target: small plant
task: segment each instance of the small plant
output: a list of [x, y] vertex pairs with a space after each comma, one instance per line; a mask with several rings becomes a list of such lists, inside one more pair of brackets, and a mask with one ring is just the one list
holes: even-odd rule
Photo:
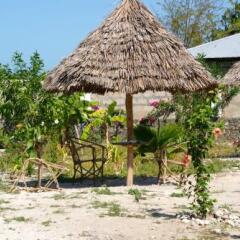
[[180, 192], [175, 192], [173, 193], [169, 196], [177, 198], [181, 198], [186, 196], [186, 194], [182, 192], [178, 193]]
[[51, 208], [58, 208], [62, 206], [59, 205], [50, 205]]
[[95, 188], [91, 191], [97, 194], [98, 195], [112, 195], [115, 193], [111, 192], [111, 190], [109, 188], [106, 187], [102, 188]]
[[115, 217], [116, 216], [121, 216], [122, 209], [121, 209], [120, 205], [116, 203], [113, 203], [110, 205], [109, 206], [107, 214], [109, 216]]
[[3, 204], [7, 204], [11, 202], [1, 199], [0, 200], [0, 205]]
[[46, 227], [51, 226], [49, 225], [53, 222], [50, 220], [46, 220], [48, 221], [43, 221], [41, 224]]
[[142, 199], [142, 193], [137, 189], [130, 189], [128, 192], [128, 194], [133, 195], [135, 199], [136, 203], [137, 202], [141, 201], [139, 200]]
[[145, 219], [146, 217], [146, 216], [138, 214], [128, 214], [130, 215], [126, 215], [125, 217], [130, 218]]
[[0, 192], [7, 192], [9, 189], [7, 185], [8, 184], [6, 184], [2, 181], [0, 179]]
[[7, 211], [16, 211], [16, 209], [7, 207], [0, 207], [0, 212]]
[[67, 198], [66, 194], [64, 193], [58, 193], [60, 194], [56, 194], [53, 196], [54, 200], [63, 200]]
[[101, 214], [101, 216], [110, 216], [114, 217], [118, 216], [122, 216], [122, 213], [124, 209], [122, 209], [120, 205], [118, 203], [112, 202], [106, 202], [94, 201], [92, 204], [93, 208], [100, 208], [107, 209], [107, 213]]
[[29, 218], [26, 218], [22, 216], [20, 216], [18, 217], [11, 218], [5, 219], [4, 218], [5, 223], [9, 223], [13, 221], [20, 222], [28, 222], [32, 219]]
[[81, 208], [82, 206], [74, 204], [70, 205], [71, 208]]
[[30, 218], [26, 218], [22, 216], [18, 217], [16, 217], [11, 220], [13, 220], [19, 222], [29, 222], [30, 220]]
[[54, 211], [53, 210], [53, 214], [64, 214], [66, 212], [62, 209], [58, 209]]
[[107, 208], [109, 203], [107, 202], [102, 202], [95, 200], [97, 201], [95, 201], [91, 204], [93, 208], [97, 209], [100, 208]]
[[227, 204], [224, 204], [220, 206], [220, 208], [225, 209], [230, 212], [232, 211], [232, 210], [231, 206]]

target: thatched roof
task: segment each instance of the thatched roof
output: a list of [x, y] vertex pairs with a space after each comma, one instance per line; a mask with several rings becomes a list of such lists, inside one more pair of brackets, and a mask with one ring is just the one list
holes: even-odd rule
[[61, 91], [66, 92], [81, 91], [102, 94], [106, 92], [119, 92], [132, 94], [148, 90], [157, 91], [167, 90], [168, 91], [182, 91], [186, 92], [215, 87], [216, 84], [209, 74], [187, 51], [181, 42], [174, 36], [166, 31], [160, 24], [158, 20], [144, 5], [136, 0], [123, 0], [119, 7], [112, 13], [98, 29], [90, 34], [69, 57], [65, 59], [54, 69], [48, 75], [44, 85], [45, 89], [51, 91]]
[[239, 86], [240, 88], [240, 62], [238, 62], [233, 65], [233, 66], [228, 72], [225, 76], [224, 79], [224, 84], [231, 86]]

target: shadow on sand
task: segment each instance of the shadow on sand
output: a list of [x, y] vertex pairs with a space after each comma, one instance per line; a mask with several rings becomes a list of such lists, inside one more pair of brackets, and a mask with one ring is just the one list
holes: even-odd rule
[[[65, 177], [61, 177], [59, 178], [59, 182], [60, 188], [65, 189], [90, 188], [88, 187], [99, 187], [103, 186], [110, 187], [115, 187], [126, 186], [126, 178], [124, 177], [108, 176], [103, 179], [103, 180], [99, 178], [94, 181], [93, 179], [84, 179], [78, 180], [74, 183], [73, 184], [72, 178]], [[155, 177], [148, 177], [136, 176], [134, 179], [134, 185], [137, 186], [144, 186], [157, 185], [157, 178]], [[37, 185], [37, 181], [32, 179], [28, 179], [30, 180], [26, 181], [28, 187], [36, 187]], [[45, 186], [44, 185], [47, 181], [43, 179], [42, 182], [42, 186]], [[19, 182], [19, 186], [23, 186], [23, 183]], [[54, 184], [50, 187], [55, 188]]]

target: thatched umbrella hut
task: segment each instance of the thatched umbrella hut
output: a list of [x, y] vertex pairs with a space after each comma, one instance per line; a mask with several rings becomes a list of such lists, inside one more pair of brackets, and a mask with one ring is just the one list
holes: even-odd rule
[[205, 89], [210, 89], [216, 86], [216, 82], [211, 78], [209, 74], [187, 51], [181, 42], [174, 36], [166, 31], [159, 22], [157, 18], [141, 3], [137, 0], [123, 0], [121, 3], [97, 30], [91, 33], [70, 56], [65, 59], [54, 69], [49, 73], [43, 87], [49, 91], [60, 91], [70, 93], [76, 91], [80, 91], [100, 94], [104, 94], [108, 92], [118, 92], [126, 94], [126, 103], [128, 136], [128, 170], [127, 185], [133, 185], [133, 147], [130, 142], [133, 138], [133, 108], [132, 100], [133, 94], [150, 90], [154, 91], [189, 92]]
[[224, 84], [228, 85], [229, 86], [233, 86], [240, 87], [240, 62], [238, 62], [234, 64], [232, 68], [228, 71], [223, 80]]

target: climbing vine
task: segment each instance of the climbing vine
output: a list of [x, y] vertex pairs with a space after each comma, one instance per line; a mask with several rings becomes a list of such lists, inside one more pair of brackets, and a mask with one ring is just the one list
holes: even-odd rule
[[212, 91], [207, 94], [194, 94], [191, 98], [191, 107], [185, 108], [185, 113], [188, 117], [183, 120], [187, 134], [186, 135], [186, 139], [188, 143], [188, 152], [192, 157], [192, 161], [195, 171], [195, 182], [190, 189], [193, 190], [194, 195], [194, 199], [192, 205], [193, 209], [199, 217], [205, 218], [212, 211], [215, 200], [211, 198], [209, 188], [209, 184], [211, 177], [208, 169], [204, 161], [207, 157], [208, 151], [214, 142], [214, 138], [217, 138], [221, 133], [221, 129], [216, 127], [220, 124], [217, 120], [216, 115], [219, 98], [218, 90]]

